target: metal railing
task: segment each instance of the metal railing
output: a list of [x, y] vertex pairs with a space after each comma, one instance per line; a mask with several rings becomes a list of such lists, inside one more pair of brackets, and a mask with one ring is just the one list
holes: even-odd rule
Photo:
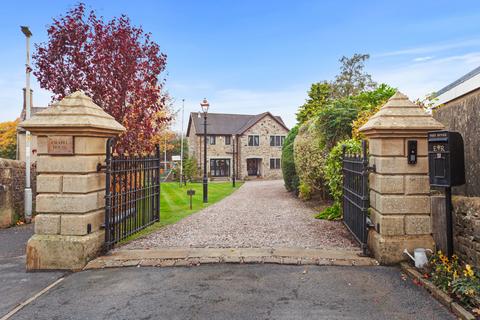
[[155, 153], [147, 156], [116, 154], [113, 153], [115, 141], [114, 137], [107, 140], [106, 153], [106, 183], [105, 206], [105, 249], [109, 250], [117, 243], [135, 233], [159, 220], [160, 216], [160, 151], [157, 145]]
[[346, 226], [360, 244], [364, 253], [367, 254], [367, 241], [369, 220], [368, 216], [369, 202], [368, 176], [369, 172], [366, 141], [362, 141], [362, 154], [346, 154], [346, 146], [343, 147], [343, 199], [342, 203], [343, 215], [343, 221]]

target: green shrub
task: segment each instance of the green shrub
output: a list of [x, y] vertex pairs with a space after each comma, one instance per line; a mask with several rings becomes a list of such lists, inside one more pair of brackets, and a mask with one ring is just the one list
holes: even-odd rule
[[303, 200], [310, 200], [312, 195], [312, 190], [311, 186], [305, 183], [300, 183], [299, 188], [299, 192], [298, 196]]
[[354, 139], [349, 139], [338, 142], [336, 146], [331, 149], [327, 157], [323, 168], [326, 184], [331, 195], [334, 201], [333, 205], [329, 207], [315, 217], [319, 219], [337, 220], [342, 218], [341, 205], [343, 193], [343, 183], [342, 160], [343, 146], [346, 146], [346, 153], [359, 153], [362, 151], [361, 142]]
[[303, 198], [308, 198], [314, 193], [322, 194], [326, 191], [322, 169], [325, 159], [326, 152], [323, 140], [315, 124], [315, 120], [309, 120], [300, 126], [299, 131], [295, 139], [294, 146], [294, 155], [295, 169], [299, 178], [300, 189], [298, 194]]
[[342, 154], [343, 146], [347, 147], [346, 148], [346, 153], [350, 153], [353, 154], [357, 153], [361, 153], [362, 149], [360, 141], [353, 139], [349, 139], [338, 142], [334, 148], [332, 148], [328, 155], [324, 165], [323, 169], [325, 176], [325, 180], [329, 191], [331, 195], [335, 202], [340, 202], [343, 194], [342, 189], [343, 178], [342, 165]]
[[291, 129], [286, 138], [284, 144], [282, 148], [282, 169], [283, 177], [286, 189], [290, 192], [298, 193], [298, 179], [297, 174], [295, 169], [294, 154], [294, 142], [295, 138], [298, 133], [298, 126]]
[[361, 107], [355, 99], [350, 97], [331, 101], [331, 102], [322, 108], [318, 113], [317, 117], [315, 118], [318, 129], [324, 141], [327, 148], [329, 149], [336, 145], [337, 142], [351, 137], [352, 123], [357, 117]]
[[198, 177], [198, 171], [197, 162], [195, 158], [196, 157], [189, 157], [183, 161], [183, 173], [185, 177], [186, 180], [193, 181]]
[[332, 205], [333, 206], [328, 207], [321, 212], [317, 215], [314, 217], [318, 219], [333, 220], [340, 220], [342, 217], [341, 208], [340, 203], [336, 202]]

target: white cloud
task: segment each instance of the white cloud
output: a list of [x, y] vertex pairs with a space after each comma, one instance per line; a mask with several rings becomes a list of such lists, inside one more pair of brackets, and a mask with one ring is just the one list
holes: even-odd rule
[[414, 62], [422, 62], [430, 60], [434, 58], [433, 56], [426, 56], [422, 57], [418, 57], [413, 59]]
[[455, 49], [471, 47], [478, 46], [480, 45], [480, 39], [470, 39], [472, 40], [467, 40], [456, 42], [433, 44], [417, 47], [411, 48], [392, 51], [383, 53], [373, 54], [371, 58], [387, 57], [409, 55], [426, 54], [428, 53], [445, 51]]
[[432, 92], [437, 91], [480, 65], [480, 52], [473, 52], [461, 55], [457, 55], [405, 64], [406, 65], [396, 65], [392, 67], [384, 66], [371, 69], [371, 72], [375, 80], [379, 82], [384, 82], [392, 86], [396, 87], [401, 91], [408, 95], [411, 99], [422, 98], [426, 95]]

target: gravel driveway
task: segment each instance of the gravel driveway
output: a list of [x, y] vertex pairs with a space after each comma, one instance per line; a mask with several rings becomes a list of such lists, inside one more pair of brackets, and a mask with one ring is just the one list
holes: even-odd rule
[[358, 249], [357, 245], [347, 230], [341, 222], [319, 220], [314, 218], [316, 212], [286, 191], [283, 184], [283, 179], [273, 181], [248, 181], [236, 192], [219, 202], [174, 224], [165, 227], [149, 235], [126, 244], [122, 249], [143, 249], [163, 247], [229, 247], [233, 248], [264, 247], [336, 248]]

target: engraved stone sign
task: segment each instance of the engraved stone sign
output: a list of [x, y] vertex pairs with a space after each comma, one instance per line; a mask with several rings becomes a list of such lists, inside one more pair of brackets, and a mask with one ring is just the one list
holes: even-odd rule
[[74, 153], [73, 142], [73, 136], [48, 136], [48, 152], [49, 154], [60, 155], [73, 155]]

